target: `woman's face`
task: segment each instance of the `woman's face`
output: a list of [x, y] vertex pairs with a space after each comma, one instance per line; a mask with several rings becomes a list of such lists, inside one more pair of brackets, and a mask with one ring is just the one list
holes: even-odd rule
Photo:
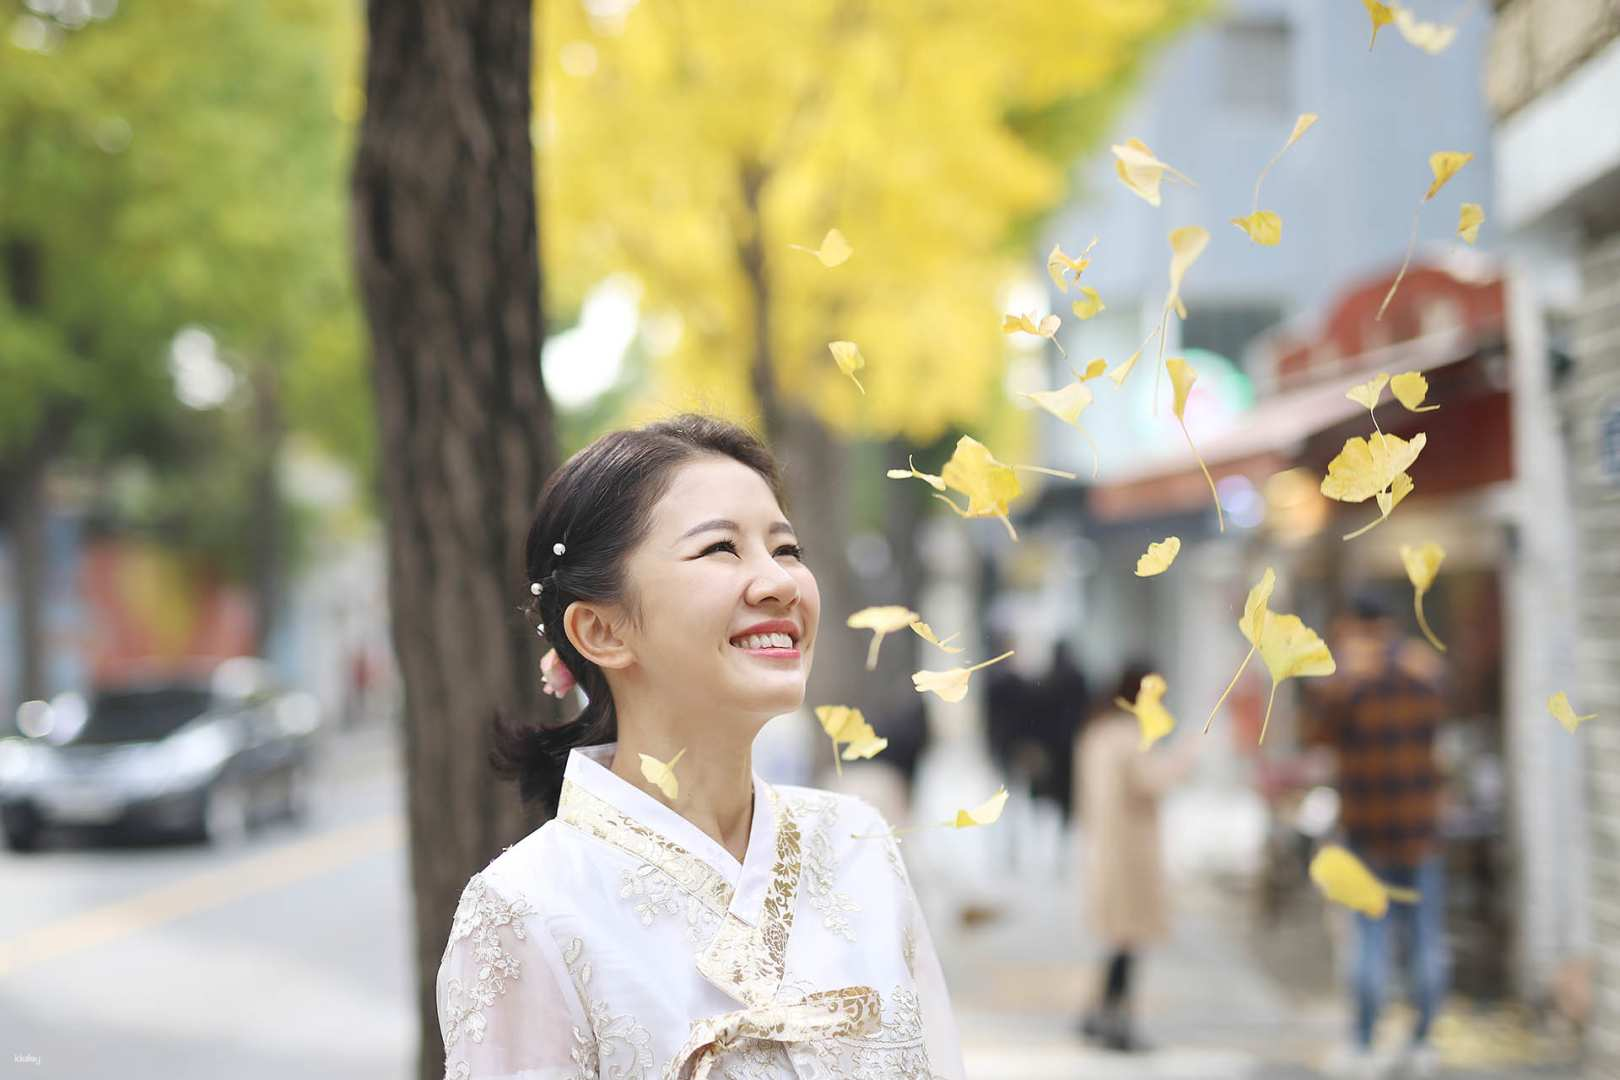
[[[630, 556], [629, 584], [639, 597], [642, 626], [627, 629], [646, 684], [698, 706], [768, 718], [795, 710], [802, 704], [819, 622], [819, 593], [814, 575], [798, 555], [796, 537], [765, 480], [752, 469], [730, 458], [710, 456], [679, 466], [669, 488], [654, 509], [649, 533]], [[790, 624], [791, 647], [741, 647], [733, 641], [758, 624], [779, 621]]]

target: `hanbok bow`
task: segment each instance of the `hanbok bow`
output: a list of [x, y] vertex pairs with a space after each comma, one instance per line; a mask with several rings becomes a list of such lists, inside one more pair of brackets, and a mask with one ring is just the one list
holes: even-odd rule
[[689, 1039], [670, 1062], [664, 1080], [705, 1080], [723, 1052], [746, 1039], [783, 1043], [876, 1033], [880, 1025], [880, 997], [872, 987], [853, 986], [814, 993], [794, 1002], [755, 1006], [694, 1021]]

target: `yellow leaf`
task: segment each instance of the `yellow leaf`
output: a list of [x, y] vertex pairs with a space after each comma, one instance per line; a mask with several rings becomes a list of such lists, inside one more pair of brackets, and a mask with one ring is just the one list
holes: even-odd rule
[[1414, 606], [1417, 620], [1424, 635], [1437, 650], [1444, 652], [1446, 647], [1433, 632], [1426, 620], [1422, 604], [1423, 597], [1433, 584], [1445, 555], [1444, 549], [1436, 543], [1430, 542], [1416, 548], [1403, 544], [1400, 548], [1401, 559], [1414, 589]]
[[1021, 469], [1069, 479], [1077, 478], [1074, 473], [1027, 465], [1012, 466], [1000, 462], [978, 441], [966, 435], [960, 437], [952, 456], [942, 469], [941, 478], [948, 488], [965, 494], [969, 501], [965, 511], [946, 495], [935, 495], [963, 518], [994, 517], [1001, 519], [1015, 543], [1018, 535], [1010, 522], [1009, 511], [1010, 500], [1022, 492], [1015, 470]]
[[1116, 157], [1116, 173], [1129, 189], [1155, 207], [1161, 204], [1160, 187], [1163, 178], [1167, 173], [1173, 177], [1194, 186], [1193, 182], [1183, 174], [1158, 159], [1148, 147], [1138, 139], [1132, 138], [1122, 145], [1112, 145], [1111, 150]]
[[1246, 217], [1231, 219], [1231, 223], [1243, 230], [1254, 243], [1264, 246], [1277, 246], [1280, 242], [1282, 223], [1281, 216], [1270, 210], [1257, 210]]
[[1320, 636], [1295, 615], [1272, 612], [1267, 608], [1275, 580], [1274, 571], [1268, 567], [1259, 584], [1251, 591], [1238, 627], [1251, 642], [1251, 649], [1211, 713], [1211, 721], [1254, 653], [1259, 653], [1272, 678], [1272, 687], [1259, 739], [1263, 744], [1279, 683], [1289, 678], [1330, 675], [1336, 670], [1334, 659]]
[[1391, 900], [1417, 904], [1420, 896], [1414, 891], [1385, 885], [1355, 856], [1343, 847], [1329, 844], [1319, 849], [1309, 865], [1309, 876], [1327, 899], [1373, 918], [1383, 918]]
[[916, 470], [912, 458], [908, 454], [908, 469], [890, 469], [885, 473], [888, 478], [902, 479], [914, 477], [921, 479], [940, 492], [945, 490], [945, 484], [942, 478], [937, 475], [924, 473]]
[[1089, 362], [1083, 373], [1071, 369], [1077, 379], [1083, 382], [1089, 381], [1105, 374], [1107, 367], [1106, 358], [1098, 357]]
[[788, 245], [793, 249], [808, 252], [815, 255], [826, 268], [834, 268], [848, 260], [853, 253], [853, 249], [839, 230], [834, 228], [827, 233], [818, 249], [812, 249], [799, 245]]
[[1438, 405], [1425, 405], [1424, 401], [1428, 391], [1428, 380], [1416, 370], [1397, 375], [1391, 381], [1391, 389], [1396, 399], [1408, 410], [1414, 412], [1424, 412], [1439, 409]]
[[[833, 744], [835, 768], [841, 776], [841, 760], [869, 759], [887, 747], [887, 739], [878, 737], [859, 709], [842, 705], [816, 706], [816, 717]], [[844, 744], [843, 754], [839, 754], [840, 744]]]
[[1117, 386], [1121, 386], [1140, 357], [1141, 350], [1132, 353], [1128, 359], [1106, 374]]
[[923, 670], [913, 673], [912, 677], [914, 688], [919, 692], [933, 692], [946, 702], [960, 702], [967, 694], [971, 673], [1015, 654], [1010, 650], [1001, 655], [971, 667], [957, 667], [941, 671]]
[[866, 666], [867, 670], [873, 670], [877, 662], [881, 641], [886, 634], [905, 629], [918, 618], [917, 613], [903, 606], [890, 605], [863, 608], [848, 617], [845, 624], [850, 628], [873, 630], [874, 637], [870, 646]]
[[943, 640], [939, 638], [926, 622], [916, 621], [911, 624], [911, 629], [926, 641], [938, 647], [947, 653], [952, 654], [963, 652], [963, 646], [949, 646], [948, 642], [958, 636], [960, 632], [951, 635]]
[[1047, 268], [1056, 288], [1061, 292], [1067, 292], [1069, 282], [1065, 275], [1071, 273], [1076, 283], [1090, 262], [1089, 253], [1098, 241], [1095, 236], [1078, 257], [1071, 258], [1063, 252], [1060, 245], [1055, 244], [1047, 259]]
[[1217, 491], [1208, 469], [1192, 440], [1185, 421], [1184, 413], [1188, 395], [1197, 377], [1196, 371], [1181, 357], [1171, 357], [1166, 362], [1174, 390], [1174, 413], [1182, 429], [1189, 447], [1193, 452], [1208, 485], [1215, 504], [1220, 532], [1224, 532], [1224, 516]]
[[1139, 557], [1136, 565], [1135, 574], [1142, 577], [1155, 576], [1164, 572], [1172, 565], [1181, 547], [1181, 542], [1177, 536], [1171, 536], [1162, 541], [1150, 543], [1146, 553]]
[[1466, 242], [1473, 245], [1476, 241], [1479, 229], [1485, 219], [1483, 208], [1477, 203], [1465, 202], [1460, 206], [1457, 234]]
[[1389, 383], [1391, 377], [1386, 373], [1378, 373], [1374, 378], [1352, 388], [1345, 394], [1347, 398], [1361, 405], [1370, 411], [1376, 409], [1379, 398], [1385, 385]]
[[1383, 26], [1394, 21], [1394, 13], [1389, 6], [1376, 0], [1362, 0], [1371, 20], [1372, 28], [1371, 37], [1369, 41], [1369, 51], [1374, 47], [1378, 30]]
[[829, 348], [841, 372], [850, 378], [864, 396], [864, 388], [853, 372], [865, 367], [865, 361], [857, 345], [850, 341], [835, 341], [828, 344]]
[[1283, 149], [1285, 151], [1295, 143], [1319, 118], [1318, 114], [1312, 113], [1303, 113], [1297, 118], [1296, 123]]
[[1166, 303], [1175, 305], [1185, 319], [1185, 310], [1180, 301], [1180, 288], [1186, 272], [1204, 251], [1210, 240], [1210, 232], [1199, 226], [1187, 226], [1171, 231], [1170, 238], [1172, 253], [1170, 268], [1170, 298]]
[[1418, 433], [1409, 442], [1394, 435], [1375, 435], [1369, 438], [1353, 437], [1347, 439], [1340, 453], [1330, 461], [1327, 474], [1320, 484], [1321, 493], [1329, 498], [1346, 502], [1362, 502], [1391, 487], [1397, 475], [1410, 468], [1426, 445], [1426, 434]]
[[1093, 478], [1098, 475], [1100, 468], [1100, 456], [1095, 442], [1079, 421], [1079, 416], [1095, 400], [1092, 392], [1081, 380], [1052, 391], [1020, 392], [1020, 396], [1030, 398], [1053, 416], [1075, 427], [1082, 435], [1090, 446], [1094, 459]]
[[1081, 299], [1075, 301], [1072, 306], [1072, 310], [1076, 316], [1082, 320], [1088, 320], [1106, 308], [1097, 290], [1090, 286], [1080, 286], [1078, 290], [1082, 295]]
[[669, 800], [674, 801], [678, 796], [678, 782], [674, 770], [675, 766], [687, 750], [683, 747], [667, 764], [645, 753], [639, 754], [641, 772], [646, 779], [657, 786]]
[[1061, 345], [1056, 339], [1055, 335], [1061, 324], [1060, 317], [1052, 313], [1037, 321], [1030, 314], [1013, 315], [1009, 314], [1004, 316], [1002, 327], [1004, 333], [1024, 332], [1051, 340], [1058, 347], [1060, 354], [1067, 356]]
[[1420, 21], [1410, 10], [1403, 7], [1394, 6], [1394, 23], [1407, 42], [1433, 55], [1444, 51], [1453, 41], [1457, 32], [1457, 26]]
[[1596, 719], [1597, 714], [1577, 715], [1574, 710], [1565, 692], [1560, 691], [1552, 695], [1548, 701], [1548, 708], [1552, 715], [1571, 733], [1575, 732], [1581, 723]]
[[1457, 152], [1443, 151], [1430, 154], [1429, 162], [1434, 178], [1424, 197], [1424, 201], [1430, 200], [1449, 180], [1458, 171], [1475, 156], [1469, 152]]
[[1121, 698], [1115, 698], [1115, 704], [1138, 718], [1141, 735], [1140, 749], [1145, 751], [1161, 738], [1170, 733], [1175, 727], [1175, 718], [1162, 703], [1162, 699], [1167, 690], [1166, 680], [1160, 674], [1154, 673], [1143, 677], [1139, 685], [1135, 702], [1128, 702]]
[[989, 799], [972, 809], [959, 809], [952, 824], [956, 828], [990, 825], [999, 819], [1008, 798], [1008, 792], [1003, 784]]

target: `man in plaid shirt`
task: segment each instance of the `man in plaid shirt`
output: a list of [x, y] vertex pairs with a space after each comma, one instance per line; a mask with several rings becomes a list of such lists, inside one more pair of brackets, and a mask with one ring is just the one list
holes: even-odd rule
[[1383, 920], [1356, 914], [1353, 975], [1356, 1021], [1346, 1072], [1375, 1075], [1372, 1039], [1387, 977], [1389, 924], [1402, 926], [1419, 1015], [1408, 1057], [1412, 1073], [1432, 1076], [1437, 1064], [1427, 1035], [1447, 988], [1450, 960], [1445, 934], [1444, 859], [1438, 830], [1442, 780], [1434, 758], [1435, 735], [1445, 712], [1442, 665], [1429, 647], [1401, 636], [1381, 599], [1367, 592], [1354, 598], [1350, 615], [1338, 625], [1333, 647], [1339, 673], [1318, 683], [1311, 710], [1309, 740], [1331, 746], [1337, 753], [1341, 824], [1349, 847], [1387, 884], [1416, 889], [1422, 898], [1417, 905], [1393, 904]]

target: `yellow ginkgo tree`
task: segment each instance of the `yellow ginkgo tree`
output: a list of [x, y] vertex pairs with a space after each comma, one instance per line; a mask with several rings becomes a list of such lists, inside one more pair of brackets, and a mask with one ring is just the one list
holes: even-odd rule
[[1288, 678], [1332, 675], [1336, 669], [1335, 661], [1323, 640], [1296, 615], [1275, 613], [1269, 610], [1269, 601], [1275, 586], [1275, 571], [1268, 566], [1259, 582], [1250, 590], [1238, 626], [1252, 646], [1206, 720], [1205, 732], [1255, 653], [1259, 652], [1272, 678], [1272, 685], [1259, 738], [1263, 744], [1279, 683]]

